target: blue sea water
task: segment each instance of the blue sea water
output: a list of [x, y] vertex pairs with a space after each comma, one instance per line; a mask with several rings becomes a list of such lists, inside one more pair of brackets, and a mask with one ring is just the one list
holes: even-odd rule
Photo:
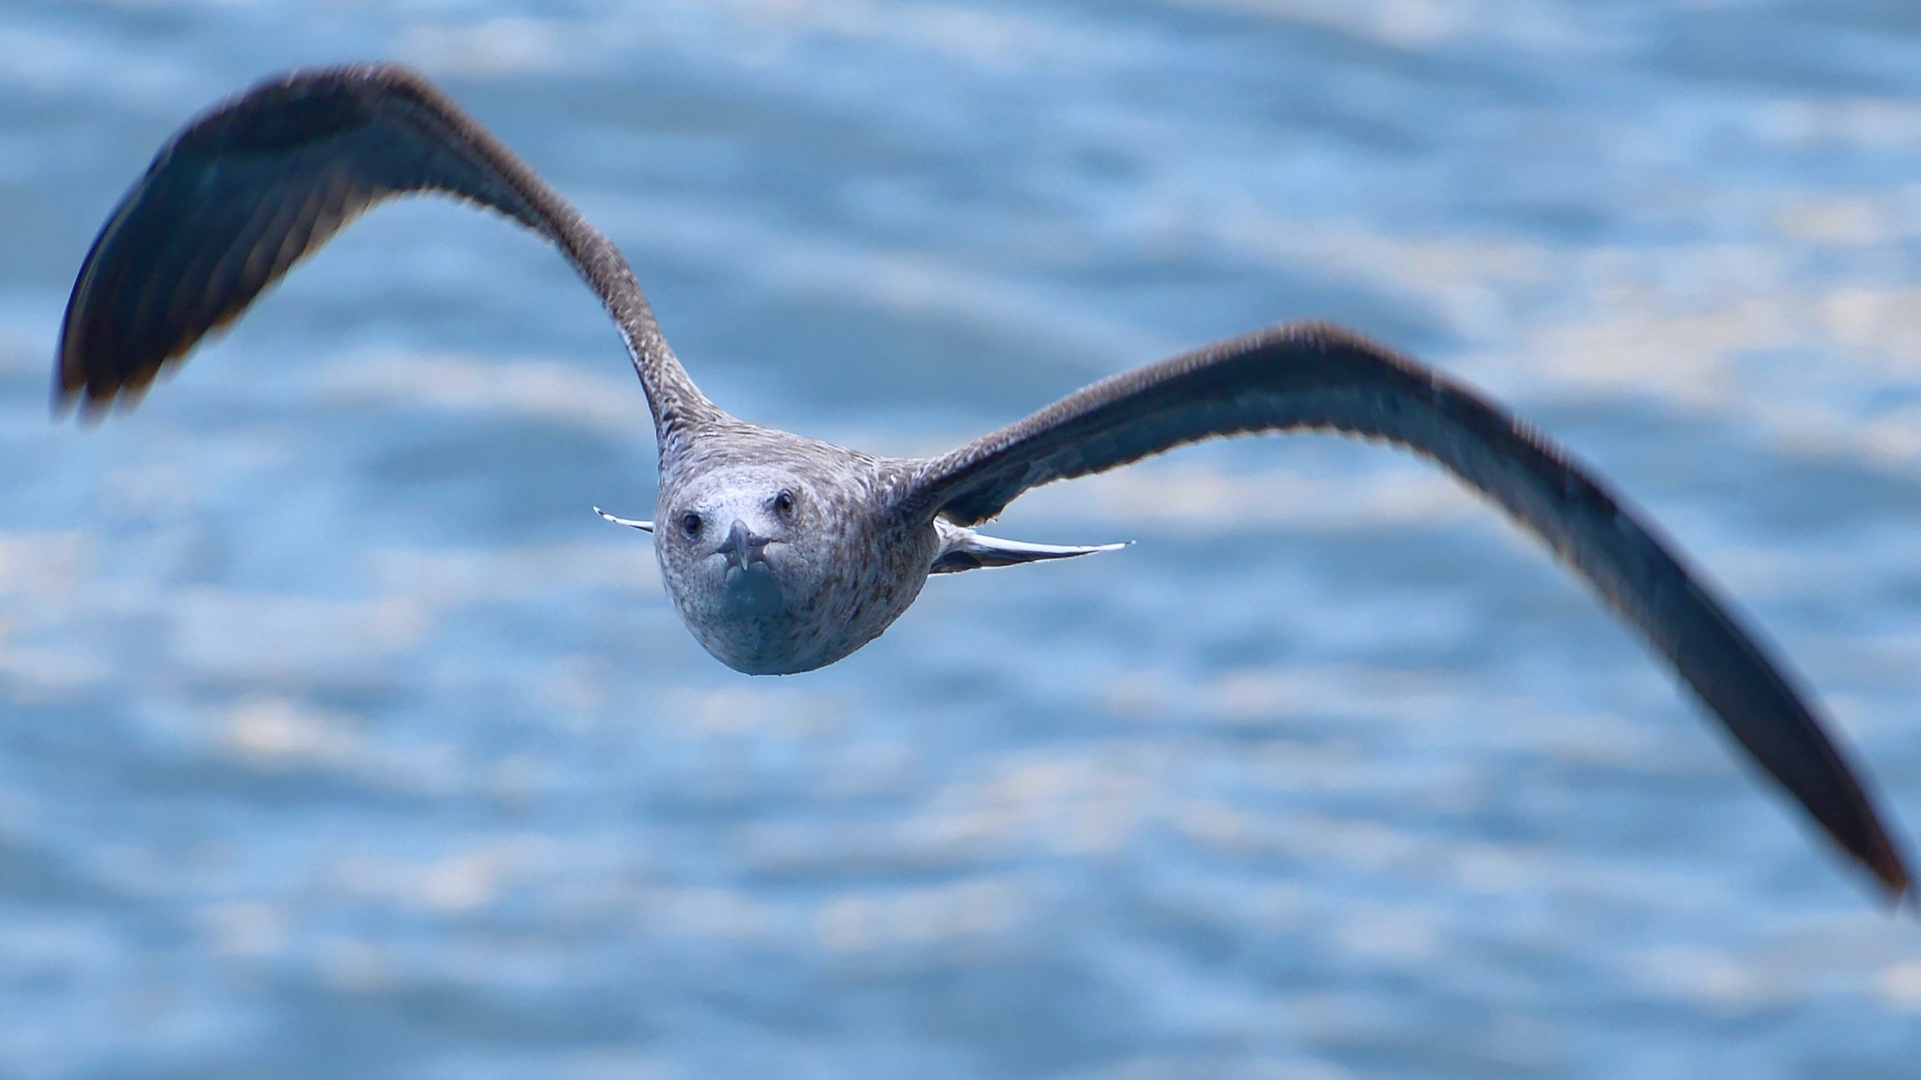
[[1480, 385], [1574, 449], [1657, 518], [1801, 673], [1899, 818], [1921, 820], [1921, 17], [1884, 0], [1584, 4], [1565, 0], [679, 0], [558, 4], [13, 0], [0, 9], [0, 1077], [832, 1078], [1910, 1078], [1921, 1055], [1921, 942], [1746, 764], [1645, 650], [1532, 542], [1428, 465], [1379, 447], [1309, 437], [1220, 443], [1027, 496], [997, 528], [1021, 540], [1138, 543], [1094, 559], [938, 578], [888, 635], [827, 671], [779, 680], [739, 677], [699, 651], [665, 600], [645, 537], [594, 518], [590, 505], [645, 517], [655, 490], [646, 410], [611, 327], [559, 257], [510, 225], [431, 199], [381, 207], [308, 262], [140, 408], [91, 431], [47, 419], [48, 369], [67, 290], [96, 229], [166, 136], [195, 111], [280, 68], [388, 57], [425, 69], [621, 243], [694, 377], [739, 416], [886, 453], [942, 451], [1100, 376], [1275, 320], [1319, 316], [1352, 325]]

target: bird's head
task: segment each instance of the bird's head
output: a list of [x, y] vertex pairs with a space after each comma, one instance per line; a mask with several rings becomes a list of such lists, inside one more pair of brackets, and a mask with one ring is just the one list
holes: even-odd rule
[[654, 531], [663, 580], [682, 619], [702, 646], [728, 666], [749, 674], [785, 674], [808, 670], [838, 660], [878, 634], [907, 604], [891, 602], [902, 591], [910, 603], [920, 584], [884, 581], [883, 566], [903, 565], [875, 550], [876, 538], [858, 509], [859, 503], [821, 477], [778, 466], [746, 465], [711, 471], [662, 491]]

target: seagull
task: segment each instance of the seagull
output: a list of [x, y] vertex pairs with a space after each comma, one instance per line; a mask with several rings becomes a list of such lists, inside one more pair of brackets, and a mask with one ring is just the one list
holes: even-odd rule
[[1646, 518], [1547, 437], [1461, 381], [1338, 326], [1304, 321], [1265, 328], [1096, 382], [1019, 421], [936, 458], [900, 459], [873, 455], [741, 421], [705, 397], [670, 349], [628, 263], [613, 243], [465, 110], [415, 70], [376, 62], [297, 71], [266, 80], [195, 118], [169, 141], [112, 213], [86, 256], [67, 306], [57, 355], [55, 413], [78, 404], [86, 418], [137, 404], [160, 371], [182, 361], [203, 337], [232, 323], [262, 291], [372, 205], [413, 192], [443, 193], [504, 215], [554, 244], [597, 295], [621, 333], [651, 413], [659, 452], [660, 492], [652, 521], [601, 516], [651, 533], [667, 593], [693, 636], [719, 661], [748, 675], [800, 673], [839, 661], [879, 635], [914, 602], [929, 575], [1082, 556], [1122, 545], [1062, 546], [1006, 541], [975, 530], [1032, 487], [1104, 471], [1209, 438], [1273, 432], [1330, 432], [1389, 443], [1434, 461], [1536, 535], [1654, 648], [1751, 757], [1898, 903], [1908, 890], [1906, 859], [1862, 782], [1786, 671]]

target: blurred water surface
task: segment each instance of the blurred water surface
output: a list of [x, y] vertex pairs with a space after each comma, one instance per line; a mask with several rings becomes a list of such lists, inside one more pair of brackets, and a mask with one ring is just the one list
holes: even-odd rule
[[829, 671], [779, 680], [738, 677], [698, 651], [663, 597], [646, 539], [589, 514], [652, 507], [654, 457], [643, 404], [609, 324], [558, 256], [510, 226], [431, 200], [383, 207], [322, 252], [136, 413], [89, 432], [47, 422], [48, 366], [65, 295], [91, 236], [165, 136], [194, 111], [281, 67], [389, 56], [426, 68], [623, 245], [694, 376], [738, 415], [887, 453], [942, 450], [1099, 376], [1285, 317], [1345, 321], [1475, 381], [1566, 442], [1650, 510], [1796, 663], [1902, 817], [1921, 821], [1921, 18], [1894, 0], [1586, 4], [1553, 0], [802, 0], [12, 3], [0, 8], [0, 1003], [0, 1077], [896, 1077], [907, 1078], [1910, 1077], [1921, 1046], [1921, 945], [1745, 766], [1643, 650], [1532, 544], [1424, 464], [1375, 447], [1306, 438], [1219, 444], [1025, 498], [999, 531], [1045, 542], [1140, 541], [1113, 556], [940, 579], [887, 636]]

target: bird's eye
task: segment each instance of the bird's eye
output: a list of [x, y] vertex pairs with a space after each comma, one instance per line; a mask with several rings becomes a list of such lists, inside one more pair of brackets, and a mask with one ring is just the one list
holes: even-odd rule
[[694, 512], [689, 512], [681, 516], [680, 523], [683, 530], [690, 537], [697, 536], [701, 530], [703, 522], [701, 516]]
[[795, 499], [791, 491], [783, 489], [776, 497], [773, 504], [775, 511], [783, 517], [791, 515], [796, 507]]

